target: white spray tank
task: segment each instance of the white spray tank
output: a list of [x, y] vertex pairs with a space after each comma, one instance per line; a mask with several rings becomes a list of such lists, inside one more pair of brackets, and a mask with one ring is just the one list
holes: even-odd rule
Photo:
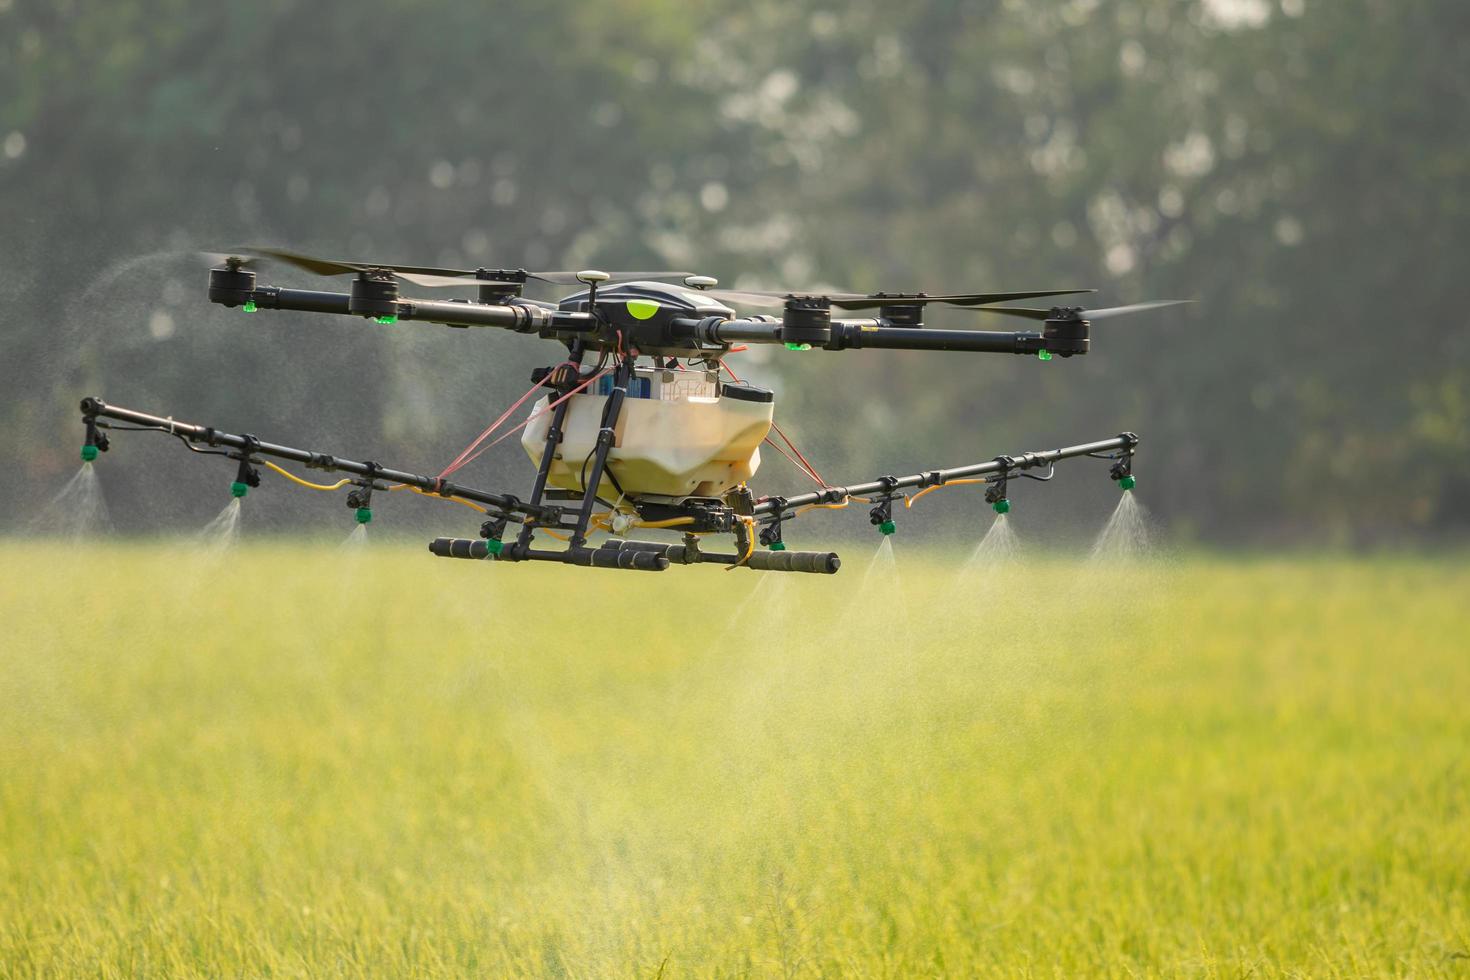
[[[715, 497], [748, 480], [760, 466], [759, 448], [772, 426], [774, 395], [770, 390], [743, 384], [722, 384], [714, 371], [650, 367], [636, 369], [615, 427], [615, 439], [597, 495], [611, 501], [623, 496], [681, 498], [692, 496]], [[607, 374], [588, 391], [568, 398], [562, 441], [558, 444], [548, 476], [549, 485], [581, 493], [613, 380]], [[540, 465], [552, 415], [550, 394], [537, 401], [520, 441], [534, 464]]]

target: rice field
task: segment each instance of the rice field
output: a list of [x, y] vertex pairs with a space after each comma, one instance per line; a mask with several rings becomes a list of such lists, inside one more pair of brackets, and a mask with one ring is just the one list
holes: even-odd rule
[[1464, 561], [1184, 558], [1122, 566], [1059, 558], [999, 564], [984, 575], [904, 550], [895, 559], [850, 554], [839, 576], [768, 576], [708, 567], [647, 574], [432, 560], [418, 545], [353, 549], [250, 542], [218, 554], [164, 542], [85, 546], [0, 540], [0, 975], [728, 977], [1470, 975], [1470, 567]]

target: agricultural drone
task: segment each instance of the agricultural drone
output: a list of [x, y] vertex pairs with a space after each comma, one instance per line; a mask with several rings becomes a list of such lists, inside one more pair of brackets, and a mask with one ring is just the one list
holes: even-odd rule
[[[532, 374], [532, 387], [438, 475], [429, 476], [263, 441], [259, 438], [109, 405], [95, 396], [80, 402], [86, 436], [81, 458], [90, 462], [109, 447], [108, 431], [141, 430], [172, 434], [195, 452], [224, 456], [236, 464], [231, 493], [239, 498], [261, 482], [261, 466], [314, 490], [350, 489], [346, 499], [359, 524], [371, 521], [373, 495], [402, 490], [457, 501], [484, 515], [478, 538], [436, 538], [428, 547], [435, 556], [508, 562], [549, 561], [590, 567], [661, 571], [673, 564], [713, 563], [760, 570], [834, 573], [841, 563], [836, 553], [786, 550], [784, 525], [812, 509], [868, 505], [870, 522], [884, 535], [895, 532], [893, 506], [948, 485], [985, 484], [985, 500], [1000, 514], [1009, 510], [1008, 483], [1017, 478], [1049, 480], [1058, 461], [1087, 456], [1111, 461], [1110, 477], [1127, 492], [1139, 437], [1128, 432], [1097, 441], [845, 486], [828, 485], [773, 421], [774, 392], [739, 380], [724, 358], [746, 344], [780, 345], [792, 350], [884, 349], [1022, 354], [1045, 360], [1088, 353], [1093, 322], [1177, 303], [1165, 300], [1097, 311], [1071, 306], [1036, 308], [996, 304], [1092, 292], [1075, 289], [951, 294], [727, 291], [712, 278], [680, 272], [543, 272], [483, 268], [468, 270], [326, 260], [276, 248], [252, 248], [221, 255], [209, 275], [209, 301], [245, 311], [292, 310], [362, 317], [383, 325], [420, 320], [456, 328], [495, 327], [557, 341], [567, 357]], [[478, 489], [449, 479], [464, 465], [515, 432], [537, 469], [528, 498]], [[746, 484], [758, 467], [763, 442], [786, 454], [818, 487], [808, 493], [757, 497]], [[1009, 331], [925, 328], [925, 309], [933, 304], [1032, 320], [1040, 329]], [[352, 276], [347, 293], [257, 285], [260, 262], [281, 262], [322, 276]], [[521, 295], [530, 282], [582, 286], [553, 305]], [[402, 296], [404, 287], [473, 290], [473, 298], [421, 299]], [[334, 483], [313, 483], [270, 460], [346, 476]], [[683, 535], [679, 542], [627, 539], [633, 529], [669, 529]], [[534, 398], [527, 420], [491, 439], [516, 411]], [[733, 536], [733, 551], [708, 550], [709, 536]], [[736, 306], [777, 311], [737, 316]], [[589, 538], [602, 530], [610, 535], [594, 547]]]

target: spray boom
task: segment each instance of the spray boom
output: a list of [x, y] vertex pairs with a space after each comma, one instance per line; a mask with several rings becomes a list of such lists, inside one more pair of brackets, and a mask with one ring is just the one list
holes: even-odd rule
[[[446, 557], [504, 561], [551, 561], [587, 567], [661, 571], [673, 564], [710, 563], [761, 570], [832, 574], [841, 566], [836, 553], [787, 551], [784, 525], [815, 508], [842, 509], [854, 500], [870, 503], [869, 520], [884, 536], [895, 533], [894, 502], [902, 499], [906, 508], [927, 493], [949, 486], [984, 484], [986, 501], [1001, 515], [1009, 511], [1009, 482], [1018, 477], [1048, 482], [1058, 462], [1082, 456], [1112, 460], [1111, 476], [1125, 491], [1133, 488], [1132, 460], [1139, 440], [1132, 432], [1082, 445], [994, 458], [985, 462], [905, 476], [884, 476], [867, 483], [824, 487], [802, 495], [757, 497], [742, 483], [719, 497], [687, 497], [672, 504], [662, 499], [612, 502], [606, 512], [592, 513], [593, 493], [571, 503], [543, 491], [549, 453], [531, 501], [385, 466], [267, 442], [248, 434], [241, 435], [110, 405], [95, 397], [80, 404], [87, 435], [82, 458], [93, 459], [109, 445], [103, 429], [123, 422], [122, 428], [173, 435], [194, 452], [227, 457], [238, 464], [230, 492], [237, 499], [261, 484], [262, 465], [307, 488], [330, 492], [350, 484], [346, 502], [360, 525], [371, 522], [373, 493], [408, 489], [419, 495], [456, 501], [485, 515], [479, 539], [437, 538], [429, 546], [433, 554]], [[598, 529], [621, 532], [634, 527], [675, 530], [683, 535], [683, 544], [613, 538], [591, 547], [585, 537]], [[288, 472], [267, 458], [302, 464], [311, 469], [350, 474], [335, 484], [313, 484]], [[730, 534], [734, 539], [734, 552], [704, 551], [699, 535]], [[564, 551], [533, 547], [531, 538], [539, 530], [572, 543]], [[504, 540], [511, 523], [520, 525], [514, 540]], [[632, 372], [620, 372], [616, 384], [627, 385]], [[553, 411], [553, 432], [562, 425], [562, 414]], [[608, 465], [608, 476], [616, 487], [618, 472]]]

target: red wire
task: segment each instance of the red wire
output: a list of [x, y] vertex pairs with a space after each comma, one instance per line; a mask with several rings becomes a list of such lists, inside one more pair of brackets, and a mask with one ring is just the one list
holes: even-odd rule
[[768, 437], [763, 441], [775, 449], [793, 463], [797, 468], [802, 473], [824, 488], [826, 484], [822, 482], [818, 476], [805, 467], [794, 457], [778, 444]]
[[[539, 381], [510, 406], [496, 419], [450, 463], [437, 476], [442, 479], [453, 473], [468, 462], [472, 452], [516, 411], [527, 400], [543, 386]], [[553, 371], [565, 366], [575, 366], [568, 361], [556, 366]]]
[[[795, 455], [795, 459], [778, 445], [767, 438], [767, 441], [795, 463], [824, 488], [828, 486], [826, 482], [815, 469], [779, 426], [773, 421], [772, 428], [786, 444]], [[742, 379], [722, 360], [721, 365], [737, 383], [743, 383]]]
[[[540, 416], [534, 412], [524, 421], [502, 434], [493, 441], [474, 451], [475, 447], [506, 419], [532, 394], [544, 386], [539, 384], [525, 394], [513, 405], [478, 439], [462, 453], [459, 459], [439, 475], [441, 479], [458, 469], [472, 462], [485, 452], [502, 442]], [[603, 369], [596, 372], [566, 394], [547, 405], [547, 410], [555, 407], [573, 395], [581, 391], [611, 369]], [[563, 362], [569, 366], [575, 366], [568, 362]]]
[[540, 412], [533, 412], [528, 418], [504, 433], [484, 447], [466, 462], [470, 462], [484, 452], [497, 445], [527, 426], [546, 412], [555, 408], [574, 395], [582, 391], [595, 381], [613, 369], [605, 368], [595, 373], [564, 395], [551, 402]]

